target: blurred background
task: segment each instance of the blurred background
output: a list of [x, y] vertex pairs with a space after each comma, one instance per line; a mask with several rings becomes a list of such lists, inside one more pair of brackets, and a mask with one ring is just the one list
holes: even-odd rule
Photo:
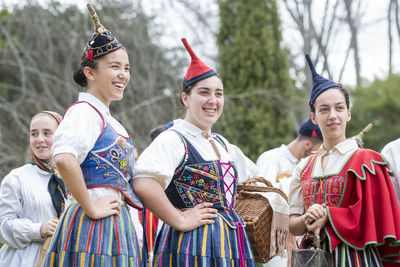
[[[112, 103], [110, 107], [112, 115], [121, 121], [131, 135], [140, 153], [150, 142], [149, 131], [157, 125], [166, 123], [184, 114], [179, 102], [180, 84], [190, 60], [180, 41], [185, 36], [201, 59], [219, 72], [224, 81], [225, 103], [223, 115], [213, 130], [225, 136], [230, 142], [239, 146], [253, 161], [264, 151], [276, 147], [293, 139], [301, 122], [309, 117], [308, 99], [311, 86], [311, 75], [303, 57], [306, 52], [310, 54], [320, 74], [342, 84], [351, 92], [352, 119], [348, 125], [347, 136], [357, 135], [370, 121], [376, 126], [364, 137], [365, 146], [379, 151], [386, 143], [400, 137], [400, 73], [400, 33], [399, 4], [397, 0], [245, 0], [160, 0], [154, 1], [126, 0], [92, 1], [102, 24], [112, 32], [126, 48], [129, 53], [131, 66], [131, 79], [122, 101]], [[43, 1], [0, 0], [0, 180], [12, 169], [29, 161], [29, 125], [31, 117], [40, 110], [53, 110], [62, 114], [67, 107], [77, 100], [78, 92], [85, 90], [74, 83], [72, 75], [77, 66], [85, 44], [94, 29], [86, 8], [86, 0]]]

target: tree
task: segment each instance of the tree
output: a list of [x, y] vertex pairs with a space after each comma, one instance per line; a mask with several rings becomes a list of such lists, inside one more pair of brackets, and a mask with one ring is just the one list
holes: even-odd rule
[[289, 78], [286, 56], [280, 45], [281, 41], [280, 23], [275, 0], [252, 0], [248, 1], [232, 0], [219, 0], [221, 26], [217, 35], [219, 70], [224, 82], [226, 104], [224, 113], [217, 126], [220, 132], [233, 143], [241, 147], [243, 152], [255, 160], [263, 151], [287, 142], [293, 137], [291, 117], [289, 110], [293, 86]]
[[375, 125], [369, 133], [364, 138], [365, 147], [380, 151], [385, 144], [400, 137], [400, 126], [398, 122], [398, 114], [400, 114], [400, 104], [398, 100], [400, 97], [400, 91], [397, 89], [400, 82], [400, 75], [390, 75], [387, 80], [375, 80], [369, 87], [358, 87], [351, 93], [352, 103], [352, 117], [349, 123], [347, 135], [352, 136], [358, 134], [367, 124], [371, 122]]
[[[86, 10], [81, 10], [74, 6], [67, 6], [57, 1], [52, 1], [44, 8], [37, 4], [11, 7], [12, 13], [4, 11], [0, 14], [0, 155], [0, 177], [4, 177], [10, 170], [29, 161], [28, 144], [30, 118], [39, 110], [52, 110], [63, 113], [66, 108], [77, 100], [78, 92], [86, 90], [74, 83], [72, 76], [79, 63], [80, 58], [89, 35], [93, 32], [93, 25]], [[155, 44], [156, 35], [149, 36], [149, 26], [152, 20], [145, 15], [138, 1], [113, 1], [94, 1], [101, 23], [112, 32], [125, 47], [130, 57], [131, 70], [131, 80], [125, 91], [124, 100], [110, 104], [112, 115], [121, 121], [133, 137], [134, 144], [141, 150], [151, 141], [148, 135], [150, 129], [162, 122], [167, 122], [176, 117], [179, 102], [176, 91], [166, 89], [176, 87], [179, 83], [175, 77], [181, 65], [179, 59], [174, 63], [167, 60], [164, 55], [167, 51]]]

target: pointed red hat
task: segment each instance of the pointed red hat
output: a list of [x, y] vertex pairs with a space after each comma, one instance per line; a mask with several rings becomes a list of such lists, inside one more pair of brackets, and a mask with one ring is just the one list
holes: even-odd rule
[[181, 40], [191, 57], [191, 62], [188, 68], [184, 77], [183, 82], [185, 86], [186, 87], [195, 83], [199, 81], [207, 78], [214, 75], [217, 75], [217, 72], [212, 69], [199, 59], [190, 46], [185, 38], [182, 38]]

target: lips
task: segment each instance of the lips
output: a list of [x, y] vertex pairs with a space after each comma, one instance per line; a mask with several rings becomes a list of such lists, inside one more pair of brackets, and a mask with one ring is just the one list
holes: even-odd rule
[[215, 112], [217, 111], [216, 108], [203, 108], [204, 111], [211, 114], [217, 113]]
[[121, 90], [123, 90], [125, 86], [125, 84], [120, 82], [113, 82], [112, 84], [116, 87]]

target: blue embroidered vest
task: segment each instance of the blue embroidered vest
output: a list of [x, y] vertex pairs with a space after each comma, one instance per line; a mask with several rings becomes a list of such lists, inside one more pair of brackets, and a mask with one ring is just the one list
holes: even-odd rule
[[103, 121], [103, 129], [94, 146], [80, 166], [82, 170], [87, 189], [99, 187], [111, 187], [121, 192], [125, 197], [125, 201], [130, 205], [138, 209], [143, 209], [143, 205], [134, 193], [133, 190], [132, 183], [134, 159], [134, 146], [130, 137], [124, 137], [116, 133], [109, 123], [107, 123], [100, 112], [93, 106], [89, 103], [85, 102], [94, 108], [99, 114]]
[[[185, 155], [179, 167], [176, 169], [172, 180], [165, 191], [166, 195], [174, 206], [180, 209], [192, 208], [196, 205], [205, 202], [213, 203], [213, 208], [218, 209], [218, 215], [222, 217], [231, 228], [236, 228], [235, 222], [240, 222], [244, 225], [243, 221], [234, 209], [234, 204], [236, 193], [237, 181], [235, 180], [231, 185], [227, 185], [224, 180], [225, 176], [229, 171], [236, 180], [237, 174], [235, 165], [231, 162], [227, 163], [223, 163], [219, 161], [205, 161], [189, 141], [181, 134], [173, 129], [180, 136], [185, 148]], [[224, 143], [217, 135], [213, 134], [212, 137], [227, 149]], [[232, 199], [230, 203], [226, 197], [226, 190], [232, 192]]]

